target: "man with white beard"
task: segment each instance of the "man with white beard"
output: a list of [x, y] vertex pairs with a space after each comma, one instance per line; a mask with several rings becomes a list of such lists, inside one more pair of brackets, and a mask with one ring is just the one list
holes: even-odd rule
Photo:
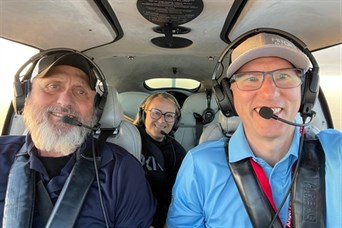
[[[94, 63], [87, 57], [81, 53], [69, 50], [46, 52], [35, 64], [30, 80], [26, 83], [30, 84], [23, 111], [23, 117], [29, 133], [25, 136], [0, 136], [0, 217], [0, 227], [135, 227], [149, 227], [155, 210], [155, 202], [144, 173], [139, 162], [125, 150], [117, 145], [106, 143], [98, 144], [91, 133], [90, 129], [66, 123], [65, 119], [78, 122], [88, 126], [95, 126], [102, 115], [97, 106], [99, 101], [105, 102], [105, 96], [96, 92], [96, 86], [100, 83], [106, 83], [103, 76], [99, 76]], [[101, 149], [95, 153], [102, 156], [93, 157], [94, 148]]]

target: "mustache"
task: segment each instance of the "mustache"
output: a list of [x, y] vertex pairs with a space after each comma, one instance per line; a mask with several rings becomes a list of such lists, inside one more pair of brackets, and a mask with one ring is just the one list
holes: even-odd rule
[[63, 115], [66, 115], [72, 118], [79, 120], [80, 118], [80, 113], [76, 111], [72, 108], [71, 107], [55, 106], [49, 106], [46, 110], [46, 114], [53, 114], [54, 112], [63, 113]]

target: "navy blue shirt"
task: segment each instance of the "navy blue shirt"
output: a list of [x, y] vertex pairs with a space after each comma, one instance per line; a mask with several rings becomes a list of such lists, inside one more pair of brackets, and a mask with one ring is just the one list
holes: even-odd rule
[[[155, 201], [145, 177], [145, 174], [138, 160], [121, 147], [106, 142], [102, 150], [102, 158], [99, 170], [100, 187], [109, 225], [111, 227], [150, 227], [155, 210]], [[28, 146], [32, 144], [30, 136], [4, 136], [0, 137], [0, 213], [1, 217], [0, 224], [2, 228], [2, 222], [5, 198], [9, 172], [16, 154], [26, 141], [27, 150], [30, 156], [29, 160], [31, 169], [38, 171], [41, 175], [51, 199], [53, 203], [55, 203], [62, 189], [64, 184], [76, 161], [76, 154], [71, 155], [70, 159], [62, 169], [59, 175], [50, 178], [43, 164], [37, 156], [37, 148]], [[88, 192], [74, 227], [105, 227], [105, 221], [100, 202], [97, 184], [95, 179]], [[35, 207], [33, 227], [45, 227], [41, 223], [38, 211]], [[87, 143], [91, 143], [92, 140], [88, 138], [80, 150], [83, 154]]]

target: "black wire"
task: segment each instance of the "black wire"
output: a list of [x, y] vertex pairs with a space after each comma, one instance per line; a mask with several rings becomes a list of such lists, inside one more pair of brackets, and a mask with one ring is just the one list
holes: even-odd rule
[[286, 201], [289, 195], [296, 178], [298, 174], [298, 170], [302, 155], [304, 139], [305, 137], [304, 128], [302, 128], [302, 134], [300, 140], [300, 145], [299, 149], [298, 158], [293, 175], [290, 185], [286, 193], [277, 210], [277, 211], [269, 225], [268, 228], [272, 228], [272, 227], [278, 216]]
[[[108, 219], [106, 213], [105, 207], [103, 201], [102, 193], [101, 192], [100, 181], [98, 171], [97, 161], [95, 152], [95, 148], [94, 137], [92, 137], [92, 152], [94, 165], [95, 171], [95, 173], [97, 184], [99, 196], [101, 208], [104, 218], [106, 225], [107, 228], [109, 228]], [[100, 154], [100, 151], [99, 152]]]

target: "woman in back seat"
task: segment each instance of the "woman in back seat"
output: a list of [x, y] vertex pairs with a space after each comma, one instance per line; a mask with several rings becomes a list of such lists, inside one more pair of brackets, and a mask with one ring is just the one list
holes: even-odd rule
[[152, 226], [156, 228], [164, 227], [165, 222], [170, 202], [171, 202], [171, 192], [179, 168], [186, 153], [185, 149], [177, 142], [173, 136], [173, 134], [177, 129], [180, 118], [180, 107], [175, 97], [168, 93], [156, 93], [149, 96], [140, 107], [134, 123], [138, 128], [140, 132], [142, 140], [142, 155], [141, 162], [146, 174], [146, 177], [150, 184], [153, 193], [157, 201], [157, 209], [153, 221]]

